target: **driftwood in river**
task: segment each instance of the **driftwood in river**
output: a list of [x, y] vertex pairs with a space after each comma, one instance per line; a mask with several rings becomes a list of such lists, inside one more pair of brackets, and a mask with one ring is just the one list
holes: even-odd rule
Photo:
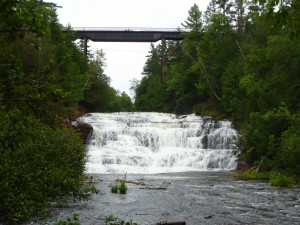
[[122, 179], [118, 179], [115, 181], [120, 182], [130, 183], [138, 185], [143, 185], [144, 187], [145, 183], [142, 181], [138, 181], [128, 180]]
[[163, 182], [161, 185], [157, 186], [145, 184], [145, 182], [141, 180], [136, 181], [123, 179], [116, 179], [117, 183], [118, 182], [133, 183], [132, 184], [144, 186], [145, 187], [141, 187], [140, 189], [157, 190], [167, 190], [167, 187], [172, 183], [168, 182]]
[[184, 222], [162, 222], [155, 224], [158, 225], [185, 225], [187, 224], [183, 221]]
[[162, 187], [158, 186], [159, 187], [153, 186], [146, 186], [144, 187], [139, 188], [141, 189], [156, 190], [166, 190], [167, 188], [166, 187]]

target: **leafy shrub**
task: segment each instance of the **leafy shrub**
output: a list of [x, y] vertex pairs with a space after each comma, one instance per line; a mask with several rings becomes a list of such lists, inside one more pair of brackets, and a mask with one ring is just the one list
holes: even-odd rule
[[121, 182], [120, 180], [120, 183], [119, 188], [118, 188], [121, 194], [126, 194], [127, 193], [127, 189], [128, 189], [125, 183], [126, 182], [122, 180]]
[[111, 184], [111, 192], [114, 193], [118, 193], [119, 190], [120, 194], [126, 194], [128, 189], [126, 185], [124, 180], [120, 180], [117, 184]]
[[80, 215], [76, 214], [73, 214], [73, 217], [72, 218], [68, 218], [65, 220], [61, 220], [56, 223], [56, 225], [80, 225], [78, 217]]
[[112, 184], [111, 187], [111, 192], [113, 193], [117, 193], [118, 191], [118, 184]]
[[108, 215], [107, 217], [106, 215], [105, 221], [105, 225], [137, 225], [137, 223], [135, 223], [131, 220], [128, 222], [125, 221], [120, 219], [117, 217], [113, 215]]
[[293, 185], [294, 181], [293, 177], [289, 177], [289, 176], [278, 174], [276, 174], [272, 176], [270, 180], [270, 184], [273, 186], [286, 187], [291, 188]]
[[[289, 129], [282, 134], [282, 140], [280, 152], [278, 155], [277, 159], [279, 164], [280, 169], [283, 169], [300, 177], [300, 128], [299, 130], [300, 124], [300, 120], [298, 117], [298, 121], [295, 121], [293, 125], [289, 127]], [[297, 116], [300, 117], [300, 115]]]
[[82, 178], [86, 156], [84, 146], [78, 135], [71, 130], [57, 125], [50, 126], [39, 121], [32, 115], [26, 115], [22, 112], [15, 109], [2, 114], [0, 108], [0, 125], [1, 129], [0, 134], [0, 184], [1, 188], [0, 197], [0, 216], [4, 216], [10, 223], [18, 223], [29, 218], [43, 209], [51, 199], [66, 195], [72, 195], [80, 192], [83, 183]]
[[268, 180], [270, 177], [270, 173], [266, 172], [259, 172], [249, 171], [245, 171], [247, 172], [240, 173], [238, 176], [243, 179], [250, 180]]

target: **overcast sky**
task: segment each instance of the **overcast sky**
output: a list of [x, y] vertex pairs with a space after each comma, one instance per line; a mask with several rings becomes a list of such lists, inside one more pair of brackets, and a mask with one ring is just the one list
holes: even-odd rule
[[[48, 2], [54, 2], [63, 8], [58, 8], [58, 18], [63, 25], [69, 24], [73, 27], [138, 27], [161, 28], [178, 28], [187, 19], [189, 10], [194, 3], [198, 5], [201, 11], [205, 11], [210, 0], [45, 0]], [[150, 43], [126, 43], [90, 42], [91, 50], [103, 49], [106, 57], [106, 63], [105, 74], [111, 78], [111, 85], [117, 90], [124, 91], [130, 95], [130, 81], [134, 78], [140, 80], [142, 71], [146, 60], [146, 56], [150, 48]]]

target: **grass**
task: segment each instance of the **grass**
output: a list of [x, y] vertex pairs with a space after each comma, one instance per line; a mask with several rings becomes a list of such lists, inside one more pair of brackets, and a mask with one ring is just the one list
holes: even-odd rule
[[238, 173], [235, 175], [239, 178], [246, 180], [269, 180], [270, 178], [270, 173], [268, 172], [258, 172], [250, 171], [246, 171], [244, 172]]
[[137, 225], [139, 224], [135, 223], [131, 220], [127, 222], [113, 215], [109, 215], [105, 217], [105, 225]]
[[295, 178], [293, 178], [293, 177], [280, 174], [275, 174], [271, 176], [270, 180], [270, 184], [273, 186], [283, 187], [292, 188], [295, 182]]
[[127, 189], [128, 189], [125, 183], [125, 181], [120, 181], [119, 190], [121, 194], [126, 194], [127, 193]]
[[111, 192], [114, 193], [118, 193], [119, 190], [120, 194], [126, 194], [128, 189], [126, 185], [124, 180], [119, 181], [117, 184], [111, 184]]
[[117, 193], [118, 191], [118, 184], [112, 184], [111, 187], [111, 192], [113, 193]]
[[73, 218], [67, 218], [66, 220], [62, 220], [58, 221], [55, 225], [80, 225], [79, 220], [78, 218], [79, 214], [73, 214]]
[[[261, 180], [268, 181], [272, 186], [281, 187], [291, 188], [295, 185], [293, 184], [297, 184], [297, 178], [294, 177], [286, 174], [282, 174], [278, 172], [258, 172], [250, 171], [246, 171], [244, 172], [240, 172], [235, 175], [237, 177], [241, 179], [248, 180]], [[298, 179], [298, 183], [299, 185], [299, 181]]]

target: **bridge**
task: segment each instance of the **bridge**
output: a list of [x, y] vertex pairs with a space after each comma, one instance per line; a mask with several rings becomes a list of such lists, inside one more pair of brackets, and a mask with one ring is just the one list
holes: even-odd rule
[[[156, 42], [160, 40], [162, 43], [162, 49], [161, 66], [163, 67], [165, 59], [165, 40], [175, 40], [179, 41], [184, 39], [181, 33], [189, 30], [181, 28], [156, 28], [134, 27], [73, 27], [72, 29], [78, 36], [78, 38], [83, 40], [84, 55], [87, 55], [88, 51], [88, 47], [87, 43], [89, 39], [90, 40], [96, 42]], [[164, 76], [161, 74], [161, 78]]]
[[181, 33], [185, 30], [181, 28], [156, 28], [134, 27], [72, 27], [73, 31], [77, 34], [80, 39], [84, 40], [84, 49], [85, 55], [87, 52], [87, 41], [90, 40], [96, 42], [156, 42], [160, 40], [162, 41], [163, 46], [165, 46], [165, 40], [182, 40], [184, 39]]
[[73, 31], [82, 39], [86, 38], [96, 42], [155, 42], [163, 39], [168, 40], [182, 40], [183, 38], [181, 34], [183, 31], [183, 29], [166, 28], [152, 28], [130, 27], [73, 27]]

